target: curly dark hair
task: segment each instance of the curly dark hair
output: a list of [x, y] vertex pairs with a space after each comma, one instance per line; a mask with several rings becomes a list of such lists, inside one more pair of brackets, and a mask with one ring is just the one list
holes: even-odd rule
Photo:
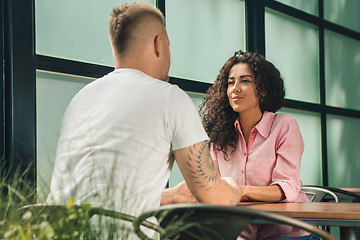
[[239, 113], [235, 112], [230, 105], [227, 94], [229, 72], [233, 66], [239, 63], [247, 63], [252, 71], [256, 88], [261, 112], [267, 111], [271, 112], [275, 112], [281, 108], [284, 104], [284, 98], [285, 94], [284, 83], [277, 68], [260, 54], [248, 52], [244, 52], [240, 50], [227, 60], [217, 77], [213, 85], [207, 91], [200, 108], [200, 112], [205, 130], [209, 136], [210, 140], [216, 150], [224, 152], [226, 159], [228, 154], [226, 154], [227, 146], [235, 147], [237, 139], [237, 133], [234, 125]]

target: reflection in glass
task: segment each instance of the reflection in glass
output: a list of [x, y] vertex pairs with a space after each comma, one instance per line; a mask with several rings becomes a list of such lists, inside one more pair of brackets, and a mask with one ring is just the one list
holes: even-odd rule
[[338, 24], [356, 31], [360, 32], [360, 0], [324, 0], [324, 18], [334, 23]]
[[359, 187], [360, 177], [359, 173], [360, 165], [359, 157], [360, 155], [359, 141], [360, 131], [360, 119], [331, 115], [327, 115], [327, 141], [328, 145], [327, 149], [328, 153], [329, 185], [335, 187]]
[[298, 9], [313, 15], [318, 15], [318, 0], [308, 0], [304, 1], [294, 0], [275, 0], [277, 1], [290, 6]]
[[301, 163], [301, 179], [303, 182], [303, 184], [314, 185], [322, 185], [322, 176], [321, 143], [320, 116], [320, 114], [311, 112], [291, 109], [283, 108], [278, 112], [291, 114], [297, 121], [304, 140], [305, 147]]
[[68, 105], [75, 94], [87, 84], [94, 80], [94, 79], [77, 77], [46, 72], [36, 71], [36, 103], [37, 135], [37, 184], [38, 200], [41, 201], [46, 199], [49, 189], [55, 158], [56, 149], [63, 116]]
[[[126, 2], [132, 2], [135, 0], [108, 0], [104, 1], [72, 0], [35, 0], [35, 18], [36, 40], [36, 52], [37, 54], [68, 59], [93, 63], [111, 66], [114, 66], [114, 61], [112, 55], [108, 34], [108, 21], [113, 7], [118, 6]], [[153, 4], [153, 0], [146, 1]]]
[[325, 31], [325, 71], [326, 93], [326, 103], [331, 106], [348, 108], [358, 110], [360, 110], [360, 103], [359, 99], [360, 93], [360, 83], [359, 79], [360, 73], [360, 42], [329, 31]]
[[178, 77], [197, 80], [205, 82], [213, 83], [216, 77], [226, 60], [234, 54], [234, 52], [240, 49], [245, 50], [244, 2], [237, 0], [224, 0], [220, 1], [216, 0], [184, 0], [180, 1], [166, 1], [166, 20], [167, 28], [170, 40], [171, 55], [171, 62], [170, 75]]
[[283, 14], [267, 9], [265, 13], [265, 22], [266, 58], [270, 61], [280, 70], [285, 82], [286, 94], [286, 98], [308, 102], [319, 103], [319, 69], [318, 58], [319, 50], [318, 29], [314, 26], [299, 20], [295, 19]]

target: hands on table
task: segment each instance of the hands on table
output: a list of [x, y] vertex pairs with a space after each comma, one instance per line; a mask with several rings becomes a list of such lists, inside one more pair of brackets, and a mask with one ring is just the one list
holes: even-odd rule
[[[184, 180], [174, 187], [164, 189], [160, 205], [172, 204], [181, 203], [198, 203], [198, 202], [192, 194]], [[228, 183], [231, 187], [235, 189], [243, 196], [242, 189], [232, 178], [226, 177], [221, 177], [222, 179]]]
[[193, 196], [185, 182], [186, 181], [184, 181], [174, 186], [176, 187], [168, 188], [164, 189], [160, 205], [172, 204], [179, 203], [197, 203], [197, 201]]

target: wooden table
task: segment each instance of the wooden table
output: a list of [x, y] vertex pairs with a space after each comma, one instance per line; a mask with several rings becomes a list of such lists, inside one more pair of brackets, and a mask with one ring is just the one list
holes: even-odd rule
[[272, 212], [295, 218], [309, 223], [314, 225], [335, 226], [340, 227], [340, 235], [341, 239], [347, 239], [356, 240], [356, 228], [360, 226], [360, 203], [341, 203], [319, 202], [295, 203], [273, 203], [251, 202], [244, 202], [239, 204], [239, 206], [260, 210]]

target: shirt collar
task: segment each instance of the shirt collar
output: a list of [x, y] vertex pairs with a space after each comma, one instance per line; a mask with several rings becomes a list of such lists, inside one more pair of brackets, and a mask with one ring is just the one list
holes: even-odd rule
[[[254, 127], [264, 138], [268, 138], [270, 134], [271, 126], [272, 128], [272, 123], [275, 117], [275, 113], [269, 112], [264, 112], [262, 117], [258, 124]], [[238, 118], [237, 118], [234, 124], [236, 129], [242, 134], [240, 123]]]
[[240, 126], [239, 118], [236, 118], [234, 125], [236, 130], [242, 135], [241, 124]]
[[270, 134], [270, 132], [274, 118], [275, 118], [275, 113], [269, 112], [264, 112], [262, 118], [258, 124], [255, 127], [258, 131], [264, 138], [268, 138]]

